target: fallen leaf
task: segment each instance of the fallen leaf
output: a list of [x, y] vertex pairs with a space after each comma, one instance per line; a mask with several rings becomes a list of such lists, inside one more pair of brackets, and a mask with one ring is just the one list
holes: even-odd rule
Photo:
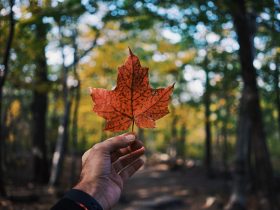
[[132, 123], [132, 130], [133, 132], [134, 123], [141, 128], [155, 128], [155, 120], [157, 120], [169, 113], [168, 108], [168, 103], [174, 87], [174, 84], [166, 88], [152, 89], [149, 83], [148, 74], [149, 69], [145, 67], [141, 67], [138, 57], [134, 55], [130, 49], [129, 50], [130, 54], [124, 65], [118, 68], [117, 87], [113, 90], [109, 90], [98, 88], [90, 88], [92, 98], [94, 105], [93, 111], [97, 113], [100, 116], [106, 119], [106, 125], [105, 130], [116, 132], [118, 131], [127, 130]]

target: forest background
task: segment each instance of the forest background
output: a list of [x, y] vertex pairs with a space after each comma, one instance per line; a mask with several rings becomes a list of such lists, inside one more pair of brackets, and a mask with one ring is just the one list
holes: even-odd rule
[[[171, 1], [143, 0], [99, 0], [0, 0], [0, 163], [0, 195], [4, 198], [9, 198], [17, 187], [26, 186], [44, 186], [54, 189], [60, 186], [65, 189], [77, 181], [79, 166], [79, 157], [92, 145], [116, 134], [104, 131], [105, 121], [92, 112], [93, 104], [88, 91], [88, 87], [112, 89], [116, 85], [117, 69], [124, 61], [128, 55], [128, 46], [140, 58], [142, 66], [149, 67], [149, 78], [154, 89], [176, 83], [169, 109], [171, 114], [157, 121], [156, 129], [138, 129], [137, 133], [147, 148], [147, 159], [166, 160], [171, 168], [183, 165], [189, 160], [193, 160], [195, 164], [203, 168], [202, 173], [209, 178], [225, 176], [234, 187], [234, 191], [238, 196], [228, 196], [228, 204], [245, 208], [247, 205], [243, 198], [250, 192], [258, 192], [271, 203], [270, 209], [276, 208], [279, 191], [280, 157], [280, 36], [280, 5], [278, 0], [248, 1], [241, 0], [193, 1], [175, 0]], [[63, 175], [66, 169], [69, 177], [66, 182]]]

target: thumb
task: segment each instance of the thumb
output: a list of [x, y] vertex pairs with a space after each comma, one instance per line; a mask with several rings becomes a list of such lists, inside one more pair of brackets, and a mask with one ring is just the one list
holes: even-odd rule
[[119, 149], [124, 148], [128, 146], [133, 143], [136, 139], [136, 138], [135, 134], [131, 133], [127, 133], [119, 136], [116, 136], [104, 141], [103, 144], [104, 144], [103, 147], [104, 149], [110, 152], [113, 152]]

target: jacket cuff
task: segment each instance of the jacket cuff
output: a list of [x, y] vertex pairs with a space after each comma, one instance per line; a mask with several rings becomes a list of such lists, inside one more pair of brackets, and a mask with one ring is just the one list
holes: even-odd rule
[[72, 189], [66, 193], [64, 197], [72, 200], [81, 206], [86, 208], [88, 210], [103, 210], [103, 208], [101, 206], [93, 197], [86, 193], [80, 190], [74, 189]]

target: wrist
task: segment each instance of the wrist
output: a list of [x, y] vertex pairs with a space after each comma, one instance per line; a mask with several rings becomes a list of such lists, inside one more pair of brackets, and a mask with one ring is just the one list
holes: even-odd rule
[[[65, 199], [69, 199], [73, 201], [82, 208], [86, 210], [104, 210], [103, 208], [98, 201], [91, 196], [87, 193], [83, 191], [76, 189], [71, 189], [71, 190], [67, 192], [64, 196]], [[75, 208], [73, 207], [72, 207], [70, 208]]]
[[75, 189], [80, 190], [88, 194], [96, 200], [101, 206], [104, 210], [106, 210], [106, 200], [102, 194], [102, 189], [99, 189], [98, 191], [98, 187], [93, 183], [84, 182], [80, 181], [75, 187], [72, 188]]

